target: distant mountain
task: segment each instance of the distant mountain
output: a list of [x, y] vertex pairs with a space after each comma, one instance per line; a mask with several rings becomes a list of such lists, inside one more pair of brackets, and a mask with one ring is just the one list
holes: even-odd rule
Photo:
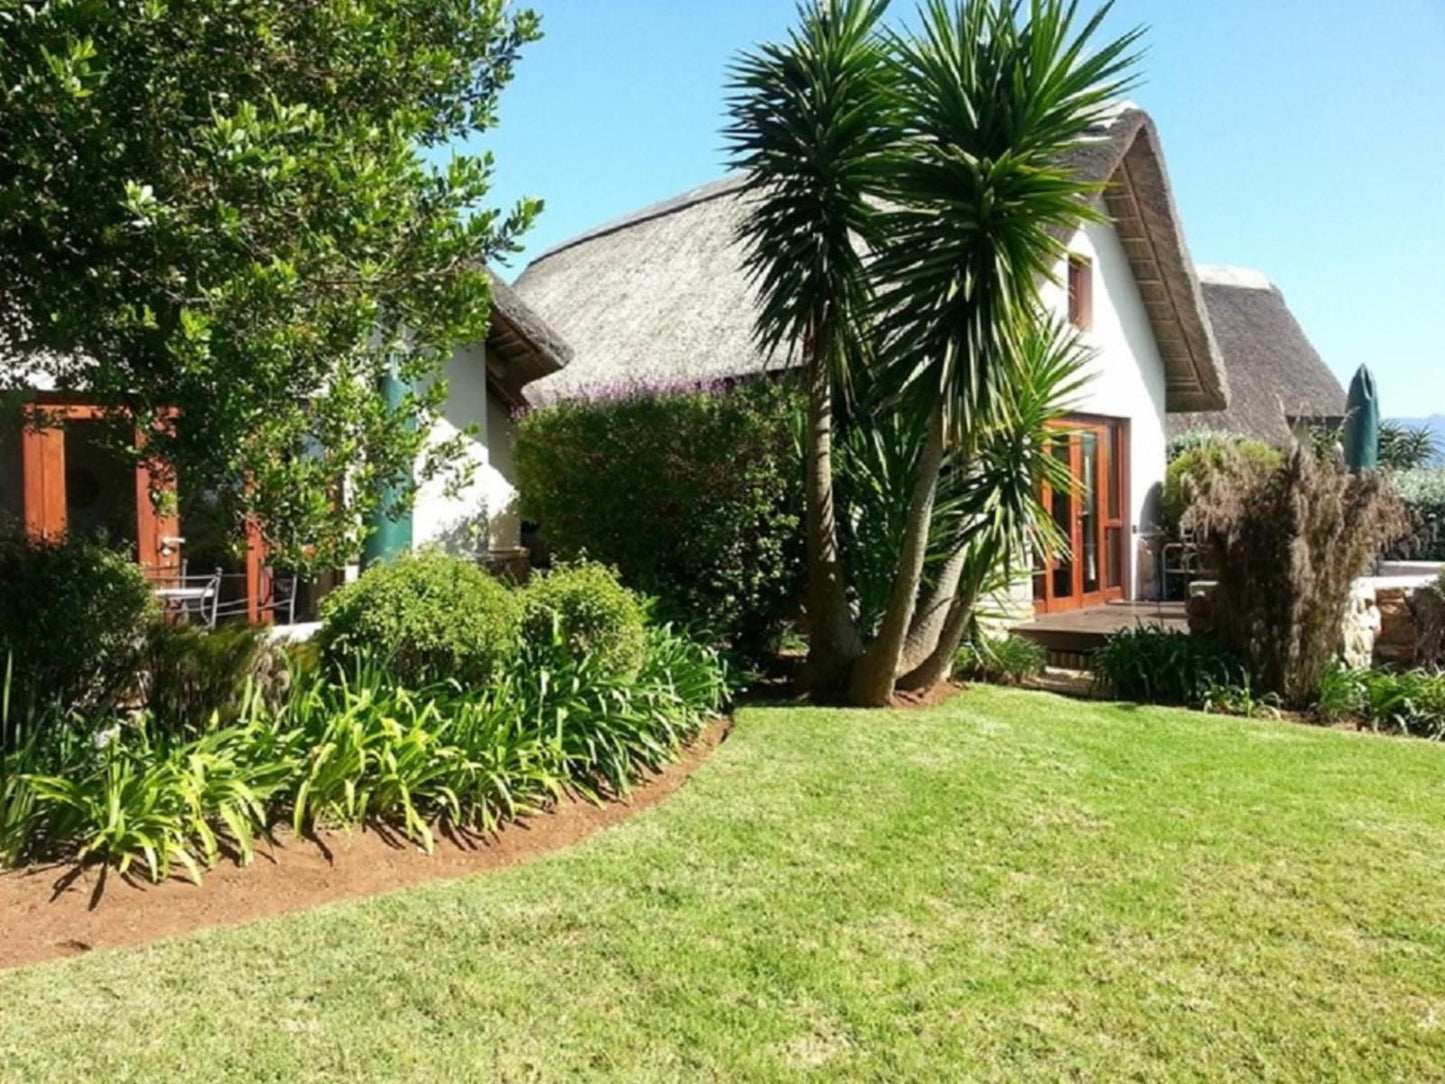
[[1437, 464], [1445, 465], [1445, 415], [1438, 414], [1423, 418], [1409, 418], [1391, 419], [1399, 424], [1414, 427], [1424, 427], [1429, 429], [1434, 435], [1437, 448]]

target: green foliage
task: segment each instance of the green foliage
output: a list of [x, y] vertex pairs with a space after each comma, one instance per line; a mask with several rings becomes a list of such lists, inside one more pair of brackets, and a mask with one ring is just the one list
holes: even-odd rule
[[1091, 659], [1097, 681], [1115, 698], [1139, 702], [1201, 706], [1213, 698], [1218, 701], [1221, 689], [1248, 689], [1248, 675], [1243, 665], [1213, 638], [1196, 636], [1158, 626], [1139, 626], [1113, 635]]
[[350, 672], [298, 666], [284, 696], [270, 699], [248, 684], [232, 724], [213, 720], [194, 737], [153, 725], [145, 714], [130, 722], [56, 717], [14, 726], [7, 708], [0, 722], [0, 867], [56, 857], [111, 863], [123, 872], [140, 862], [156, 881], [180, 867], [195, 879], [225, 853], [248, 863], [254, 838], [284, 818], [299, 832], [375, 823], [431, 849], [437, 825], [490, 833], [507, 819], [541, 810], [569, 789], [595, 799], [625, 793], [639, 774], [662, 767], [728, 699], [728, 676], [716, 653], [663, 628], [647, 629], [641, 665], [622, 673], [603, 652], [582, 652], [554, 624], [552, 638], [532, 642], [500, 666], [486, 685], [468, 687], [449, 679], [410, 689], [380, 662], [361, 658]]
[[886, 210], [881, 214], [882, 243], [874, 267], [883, 357], [901, 388], [916, 390], [922, 413], [942, 412], [945, 432], [967, 450], [979, 427], [1006, 417], [1017, 336], [1040, 312], [1039, 289], [1066, 255], [1066, 240], [1081, 223], [1099, 217], [1091, 201], [1103, 187], [1085, 182], [1067, 162], [1067, 155], [1129, 87], [1141, 30], [1103, 41], [1096, 37], [1105, 11], [1076, 22], [1077, 5], [1050, 0], [1028, 5], [927, 0], [920, 8], [920, 32], [890, 38], [901, 113], [895, 145], [883, 161]]
[[1247, 718], [1278, 718], [1281, 714], [1281, 701], [1278, 695], [1273, 693], [1258, 694], [1247, 679], [1239, 684], [1209, 684], [1199, 704], [1200, 709], [1209, 713], [1231, 715]]
[[892, 70], [879, 30], [888, 0], [825, 0], [797, 6], [798, 25], [786, 45], [765, 45], [738, 58], [730, 70], [727, 137], [732, 168], [746, 173], [746, 203], [751, 209], [738, 234], [746, 250], [745, 267], [758, 286], [757, 339], [765, 351], [805, 347], [809, 368], [834, 375], [842, 384], [863, 355], [861, 339], [871, 315], [872, 289], [865, 265], [865, 246], [877, 240], [875, 200], [881, 180], [880, 165], [896, 138]]
[[1407, 471], [1425, 469], [1438, 464], [1441, 451], [1434, 434], [1428, 426], [1412, 426], [1398, 422], [1386, 420], [1380, 423], [1379, 438], [1379, 465], [1399, 471]]
[[15, 785], [26, 794], [24, 804], [6, 810], [0, 844], [0, 864], [13, 865], [33, 858], [65, 854], [79, 863], [98, 861], [114, 864], [122, 875], [137, 861], [143, 862], [152, 880], [163, 881], [177, 864], [194, 880], [225, 851], [245, 865], [252, 859], [254, 838], [267, 824], [266, 804], [294, 771], [288, 754], [252, 725], [215, 729], [187, 742], [151, 730], [143, 717], [134, 723], [116, 722], [55, 744], [28, 746], [16, 766]]
[[1402, 471], [1394, 476], [1396, 491], [1411, 515], [1411, 531], [1392, 551], [1395, 556], [1407, 559], [1430, 560], [1445, 560], [1445, 468]]
[[13, 660], [12, 700], [18, 709], [43, 702], [67, 709], [91, 710], [111, 703], [132, 689], [146, 631], [157, 614], [154, 594], [138, 566], [127, 556], [75, 537], [61, 542], [38, 542], [10, 534], [0, 536], [0, 659]]
[[520, 609], [516, 595], [472, 562], [427, 550], [373, 566], [354, 582], [331, 594], [323, 604], [318, 646], [327, 665], [349, 669], [362, 660], [373, 660], [391, 668], [400, 681], [414, 685], [453, 679], [465, 685], [484, 685], [516, 650]]
[[1047, 664], [1048, 652], [1036, 642], [1020, 636], [1004, 636], [999, 638], [970, 640], [961, 645], [955, 662], [955, 672], [960, 677], [1006, 685], [1019, 685], [1029, 679], [1042, 674]]
[[630, 676], [635, 674], [645, 658], [645, 612], [640, 598], [621, 584], [614, 571], [596, 562], [582, 561], [558, 566], [534, 576], [522, 591], [522, 637], [533, 645], [550, 643], [555, 634], [575, 658], [590, 656], [600, 672], [609, 676]]
[[1190, 430], [1170, 438], [1166, 447], [1166, 462], [1172, 462], [1185, 453], [1216, 445], [1236, 443], [1247, 438], [1227, 430], [1201, 428]]
[[157, 723], [171, 729], [195, 732], [219, 722], [234, 722], [251, 685], [270, 690], [285, 678], [285, 669], [276, 651], [268, 646], [264, 628], [239, 623], [208, 631], [192, 626], [157, 622], [150, 632], [142, 664], [146, 704]]
[[[962, 555], [965, 562], [956, 597], [960, 611], [970, 614], [992, 579], [1009, 577], [1030, 552], [1057, 552], [1067, 544], [1040, 498], [1045, 483], [1060, 488], [1072, 485], [1067, 466], [1054, 455], [1052, 440], [1083, 387], [1088, 354], [1075, 334], [1050, 321], [1040, 319], [1023, 332], [1003, 419], [980, 430], [972, 457], [948, 452], [942, 467], [930, 527], [925, 587], [936, 587], [951, 555]], [[883, 618], [909, 510], [910, 482], [925, 439], [925, 422], [915, 413], [899, 411], [885, 388], [870, 388], [866, 382], [858, 389], [834, 456], [842, 545], [864, 632], [871, 635]]]
[[800, 519], [802, 464], [797, 438], [799, 395], [789, 383], [754, 382], [728, 390], [663, 393], [631, 392], [619, 398], [559, 404], [529, 413], [517, 426], [515, 454], [524, 513], [539, 523], [552, 552], [565, 561], [586, 556], [616, 568], [626, 585], [656, 599], [660, 617], [703, 630], [747, 654], [756, 653], [796, 609], [802, 562]]
[[[247, 513], [258, 516], [278, 557], [291, 567], [338, 567], [359, 551], [363, 524], [384, 483], [400, 484], [420, 455], [422, 477], [452, 471], [458, 440], [427, 442], [446, 389], [435, 377], [456, 344], [482, 338], [490, 310], [486, 264], [511, 252], [541, 205], [526, 199], [504, 215], [486, 207], [491, 159], [462, 148], [488, 128], [522, 47], [539, 36], [537, 16], [497, 0], [405, 0], [384, 4], [201, 0], [178, 4], [56, 0], [5, 8], [0, 78], [0, 300], [11, 342], [0, 368], [0, 385], [22, 386], [40, 351], [59, 383], [147, 423], [164, 416], [172, 423], [152, 429], [148, 448], [176, 466], [189, 488], [213, 490], [239, 533]], [[403, 339], [402, 375], [423, 389], [390, 412], [375, 389]], [[427, 150], [445, 143], [453, 149], [445, 164], [433, 165]]]
[[1357, 720], [1375, 729], [1436, 740], [1445, 740], [1445, 673], [1420, 669], [1405, 671], [1377, 669], [1353, 670], [1337, 665], [1327, 671], [1320, 687], [1315, 712], [1325, 722]]
[[1161, 508], [1165, 523], [1172, 528], [1178, 528], [1184, 520], [1199, 492], [1213, 477], [1226, 468], [1256, 478], [1280, 467], [1285, 461], [1284, 454], [1271, 446], [1255, 440], [1227, 435], [1217, 438], [1209, 434], [1190, 434], [1195, 439], [1193, 443], [1182, 443], [1179, 451], [1171, 457], [1167, 468]]

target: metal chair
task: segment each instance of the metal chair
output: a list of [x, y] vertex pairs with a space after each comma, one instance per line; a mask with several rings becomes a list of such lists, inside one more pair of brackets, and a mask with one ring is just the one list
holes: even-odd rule
[[1169, 599], [1170, 576], [1182, 579], [1183, 594], [1187, 596], [1190, 584], [1202, 574], [1201, 551], [1192, 529], [1182, 527], [1179, 540], [1168, 542], [1162, 547], [1159, 571], [1161, 597]]
[[148, 569], [147, 574], [165, 615], [174, 620], [190, 622], [192, 618], [209, 629], [214, 629], [217, 618], [222, 573], [219, 568], [209, 574], [190, 575], [186, 561], [176, 565]]
[[[294, 574], [282, 575], [273, 572], [270, 578], [270, 591], [268, 597], [258, 601], [256, 608], [257, 615], [272, 614], [276, 620], [284, 619], [284, 623], [291, 624], [295, 622], [295, 610], [300, 578]], [[238, 582], [241, 588], [239, 593], [218, 603], [218, 617], [224, 619], [237, 618], [248, 619], [251, 610], [246, 592], [245, 573], [226, 574], [225, 579]]]

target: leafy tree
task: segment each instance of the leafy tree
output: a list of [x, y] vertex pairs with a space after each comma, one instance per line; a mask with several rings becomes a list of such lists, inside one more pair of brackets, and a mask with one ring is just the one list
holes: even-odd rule
[[[808, 441], [809, 614], [814, 658], [830, 665], [813, 675], [815, 692], [829, 693], [846, 683], [848, 699], [865, 704], [886, 703], [898, 682], [921, 687], [945, 672], [968, 616], [970, 583], [981, 576], [977, 545], [962, 534], [934, 576], [926, 575], [943, 477], [970, 478], [988, 437], [1009, 428], [1013, 389], [1024, 379], [1030, 349], [1068, 358], [1071, 345], [1037, 337], [1040, 286], [1066, 252], [1060, 238], [1097, 213], [1089, 202], [1099, 191], [1063, 166], [1063, 158], [1126, 85], [1138, 32], [1090, 48], [1109, 6], [1076, 27], [1076, 5], [1058, 0], [927, 0], [916, 33], [885, 32], [881, 0], [819, 0], [799, 7], [799, 27], [785, 44], [764, 47], [738, 63], [729, 131], [736, 166], [748, 171], [750, 206], [742, 234], [762, 302], [756, 328], [760, 343], [802, 354], [810, 390]], [[922, 434], [905, 483], [909, 495], [882, 617], [868, 639], [851, 609], [832, 502], [831, 408], [850, 380], [871, 367], [874, 383], [890, 388], [889, 409], [913, 415], [912, 431]]]
[[[43, 367], [61, 388], [82, 392], [150, 433], [143, 455], [170, 462], [189, 485], [215, 491], [237, 527], [254, 515], [286, 561], [331, 565], [357, 553], [366, 515], [384, 484], [401, 484], [420, 453], [422, 478], [453, 470], [455, 441], [423, 448], [445, 392], [439, 366], [456, 344], [483, 336], [489, 311], [488, 261], [510, 252], [540, 206], [524, 200], [505, 214], [482, 207], [491, 174], [488, 156], [455, 155], [440, 169], [427, 165], [426, 149], [488, 129], [521, 47], [538, 37], [537, 16], [495, 0], [138, 0], [52, 0], [0, 8], [0, 287], [0, 383], [21, 383]], [[393, 367], [419, 387], [398, 410], [387, 410], [376, 384]]]

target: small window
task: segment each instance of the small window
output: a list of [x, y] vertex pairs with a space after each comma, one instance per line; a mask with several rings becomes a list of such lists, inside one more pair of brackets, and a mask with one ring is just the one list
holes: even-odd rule
[[1084, 257], [1070, 254], [1068, 265], [1068, 315], [1070, 323], [1079, 330], [1088, 331], [1092, 326], [1092, 262]]

